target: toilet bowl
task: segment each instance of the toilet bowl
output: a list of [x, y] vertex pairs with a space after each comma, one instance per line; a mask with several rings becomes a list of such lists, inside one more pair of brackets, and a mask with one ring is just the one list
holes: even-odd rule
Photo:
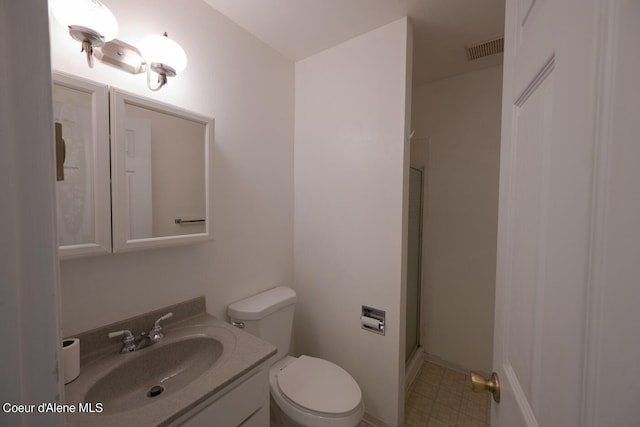
[[358, 425], [364, 414], [364, 406], [359, 386], [347, 372], [338, 366], [325, 360], [306, 356], [298, 358], [289, 356], [273, 364], [269, 374], [272, 403], [271, 407], [272, 419], [275, 425], [286, 427], [354, 427]]
[[278, 350], [270, 361], [271, 427], [357, 427], [364, 414], [364, 407], [361, 391], [357, 383], [348, 372], [332, 362], [322, 359], [303, 355], [297, 358], [288, 355], [290, 344], [296, 295], [292, 289], [282, 286], [261, 293], [229, 305], [228, 312], [231, 323], [260, 338], [276, 346]]

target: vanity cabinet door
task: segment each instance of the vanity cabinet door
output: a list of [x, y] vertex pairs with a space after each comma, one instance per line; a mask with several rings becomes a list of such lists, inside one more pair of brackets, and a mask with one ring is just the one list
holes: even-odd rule
[[186, 421], [179, 423], [183, 427], [200, 427], [223, 426], [235, 427], [240, 426], [244, 427], [259, 426], [269, 426], [269, 367], [259, 368], [257, 372], [250, 374], [239, 380], [233, 385], [231, 390], [221, 392], [222, 397], [215, 396], [211, 399], [212, 403], [205, 402], [206, 406], [190, 418]]
[[110, 199], [108, 86], [60, 73], [53, 72], [53, 102], [54, 122], [56, 161], [56, 213], [59, 253], [60, 259], [96, 254], [111, 253], [111, 212]]

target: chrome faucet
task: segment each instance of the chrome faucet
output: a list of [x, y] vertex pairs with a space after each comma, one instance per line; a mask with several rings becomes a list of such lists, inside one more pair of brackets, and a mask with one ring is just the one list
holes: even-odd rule
[[156, 320], [153, 327], [149, 333], [142, 332], [138, 338], [134, 337], [130, 330], [122, 330], [109, 333], [107, 337], [111, 338], [123, 336], [122, 343], [123, 345], [120, 353], [127, 353], [142, 349], [152, 345], [159, 341], [164, 335], [160, 323], [162, 321], [172, 317], [174, 313], [170, 312]]

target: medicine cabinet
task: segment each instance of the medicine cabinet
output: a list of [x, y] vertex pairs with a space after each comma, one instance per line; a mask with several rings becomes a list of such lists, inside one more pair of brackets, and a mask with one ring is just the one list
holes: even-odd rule
[[213, 119], [103, 85], [59, 73], [53, 73], [54, 114], [56, 138], [56, 174], [57, 226], [60, 258], [67, 258], [199, 242], [211, 238], [211, 172], [214, 124]]

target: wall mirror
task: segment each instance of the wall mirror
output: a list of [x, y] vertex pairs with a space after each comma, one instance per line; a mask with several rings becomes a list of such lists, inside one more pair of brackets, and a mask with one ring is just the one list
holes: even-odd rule
[[111, 129], [112, 223], [114, 252], [194, 242], [209, 239], [211, 234], [211, 202], [210, 198], [212, 154], [214, 125], [213, 119], [112, 88], [110, 93]]
[[108, 90], [107, 85], [100, 85], [86, 80], [55, 72], [53, 76], [53, 103], [56, 155], [56, 202], [57, 232], [60, 258], [70, 258], [91, 254], [102, 254], [111, 252], [111, 220], [109, 162], [109, 131]]

